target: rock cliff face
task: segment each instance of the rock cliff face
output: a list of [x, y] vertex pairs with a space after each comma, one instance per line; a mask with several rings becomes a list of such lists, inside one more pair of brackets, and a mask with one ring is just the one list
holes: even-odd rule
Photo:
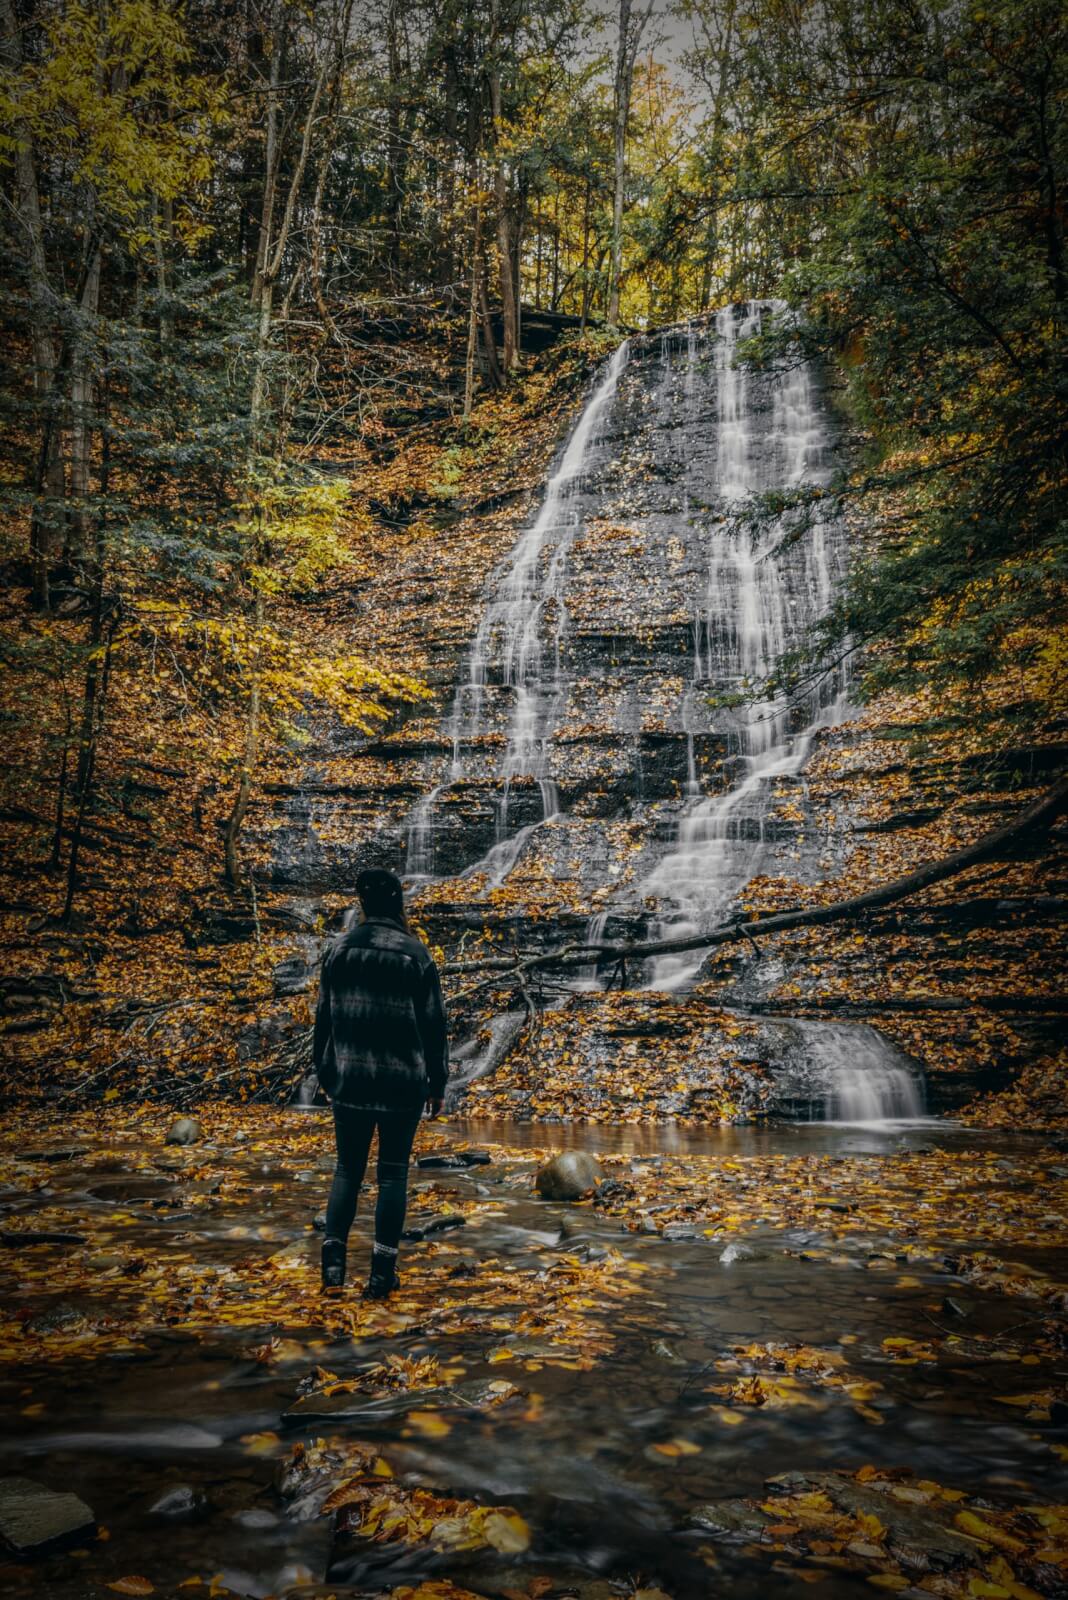
[[[563, 933], [600, 937], [691, 930], [724, 920], [762, 883], [802, 895], [841, 875], [855, 843], [850, 794], [810, 796], [805, 774], [849, 744], [848, 683], [831, 675], [804, 700], [751, 702], [746, 695], [825, 613], [847, 557], [845, 529], [822, 512], [820, 495], [840, 447], [818, 373], [801, 362], [754, 375], [736, 362], [739, 344], [759, 331], [770, 307], [751, 303], [623, 345], [598, 373], [526, 517], [457, 520], [446, 551], [424, 559], [418, 547], [383, 592], [401, 596], [436, 698], [375, 742], [317, 733], [303, 784], [273, 798], [271, 875], [275, 886], [300, 898], [344, 891], [362, 862], [382, 862], [408, 874], [421, 927], [451, 952], [471, 934], [555, 943]], [[616, 995], [606, 1010], [592, 969], [577, 986], [590, 992], [558, 1017], [552, 1069], [563, 1086], [567, 1060], [589, 1066], [573, 1114], [609, 1114], [620, 1107], [608, 1068], [627, 1037], [651, 1039], [646, 1113], [703, 1117], [784, 1107], [800, 1093], [770, 1083], [768, 1064], [790, 1052], [769, 1030], [681, 1008], [666, 1027], [664, 1006]], [[788, 960], [752, 961], [728, 950], [716, 958], [714, 1002], [754, 1003], [790, 989]], [[476, 1099], [488, 1109], [538, 1115], [541, 1069], [528, 1039], [499, 1098], [480, 1071]], [[700, 956], [663, 960], [630, 977], [652, 990], [689, 990], [703, 973]], [[672, 1048], [682, 1076], [670, 1091], [657, 1083], [656, 1050], [684, 1021], [687, 1044]], [[850, 1051], [841, 1029], [823, 1055], [840, 1065]], [[759, 497], [777, 501], [773, 518], [744, 515]], [[817, 1023], [803, 1037], [810, 1056], [822, 1054]], [[816, 1071], [810, 1099], [819, 1104], [832, 1093]], [[472, 1060], [495, 1047], [472, 1030]]]
[[[438, 915], [481, 894], [501, 902], [503, 888], [564, 920], [624, 918], [628, 925], [698, 926], [721, 916], [760, 865], [795, 854], [798, 776], [818, 729], [842, 711], [841, 682], [826, 683], [807, 705], [739, 702], [825, 609], [843, 558], [842, 531], [810, 510], [805, 526], [794, 512], [757, 527], [741, 515], [757, 496], [821, 485], [833, 460], [834, 432], [814, 374], [802, 366], [753, 376], [736, 363], [740, 343], [758, 332], [769, 307], [748, 305], [626, 345], [601, 373], [546, 490], [540, 511], [486, 585], [481, 616], [444, 720], [445, 750], [427, 755], [425, 796], [410, 818], [404, 858], [413, 877], [435, 879], [425, 898]], [[646, 975], [669, 988], [692, 977], [697, 962]], [[794, 873], [820, 874], [819, 860], [792, 861]]]
[[[819, 481], [831, 457], [833, 438], [811, 374], [747, 375], [734, 366], [739, 341], [758, 331], [765, 307], [746, 306], [624, 345], [597, 376], [536, 513], [486, 581], [466, 649], [443, 637], [434, 613], [426, 615], [441, 716], [408, 724], [377, 743], [335, 742], [329, 765], [346, 767], [342, 781], [309, 779], [281, 808], [272, 869], [275, 882], [324, 888], [369, 854], [405, 867], [413, 878], [447, 879], [481, 865], [485, 887], [500, 885], [523, 860], [540, 856], [573, 910], [607, 901], [627, 882], [641, 895], [644, 873], [679, 840], [679, 814], [747, 782], [752, 792], [730, 828], [737, 840], [781, 843], [790, 835], [789, 818], [769, 816], [772, 786], [794, 780], [812, 708], [739, 710], [726, 702], [753, 683], [817, 614], [840, 560], [840, 542], [820, 524], [778, 555], [772, 550], [785, 525], [759, 536], [734, 524], [747, 495]], [[680, 885], [667, 882], [659, 910], [671, 916]]]

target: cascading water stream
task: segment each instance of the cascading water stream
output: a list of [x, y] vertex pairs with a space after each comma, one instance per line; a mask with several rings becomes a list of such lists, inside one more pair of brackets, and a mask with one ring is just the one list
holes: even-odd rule
[[[786, 554], [777, 549], [785, 530], [778, 518], [757, 532], [731, 515], [755, 494], [818, 484], [827, 477], [827, 433], [806, 366], [799, 364], [770, 378], [770, 409], [765, 384], [758, 401], [746, 372], [735, 364], [738, 343], [757, 333], [768, 306], [758, 303], [725, 309], [716, 317], [717, 493], [723, 513], [710, 531], [706, 596], [695, 626], [694, 694], [706, 685], [709, 697], [743, 696], [758, 687], [780, 657], [829, 607], [841, 554], [840, 532], [815, 515], [805, 536]], [[677, 840], [642, 883], [642, 896], [655, 898], [662, 908], [656, 931], [662, 936], [685, 937], [717, 922], [756, 870], [763, 852], [775, 782], [801, 772], [817, 730], [841, 716], [845, 682], [828, 680], [806, 706], [783, 699], [744, 704], [730, 716], [727, 759], [738, 770], [735, 782], [723, 792], [691, 801], [679, 822]], [[656, 958], [648, 987], [669, 990], [691, 980], [702, 960], [700, 951]]]
[[875, 1127], [925, 1120], [924, 1083], [908, 1057], [873, 1027], [863, 1024], [829, 1022], [797, 1019], [787, 1025], [796, 1041], [796, 1053], [801, 1059], [799, 1074], [808, 1085], [800, 1093], [808, 1100], [810, 1120]]
[[520, 538], [493, 587], [469, 653], [467, 679], [457, 687], [449, 722], [453, 751], [448, 778], [423, 799], [408, 824], [407, 870], [410, 875], [427, 875], [433, 872], [434, 809], [442, 789], [464, 777], [466, 747], [489, 731], [485, 710], [486, 686], [498, 683], [514, 691], [505, 752], [498, 771], [504, 787], [497, 804], [496, 845], [478, 866], [499, 883], [515, 862], [517, 839], [509, 839], [509, 795], [513, 779], [531, 776], [539, 787], [543, 820], [559, 812], [559, 792], [550, 770], [548, 744], [559, 717], [566, 686], [560, 664], [569, 621], [565, 591], [568, 554], [582, 525], [578, 499], [591, 453], [597, 446], [630, 351], [626, 339], [609, 360], [572, 432], [548, 484], [538, 514]]

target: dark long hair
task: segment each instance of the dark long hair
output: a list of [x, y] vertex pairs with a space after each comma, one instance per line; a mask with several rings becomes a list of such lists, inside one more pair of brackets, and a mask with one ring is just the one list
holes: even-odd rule
[[384, 917], [396, 922], [407, 932], [411, 932], [405, 909], [403, 886], [399, 876], [385, 868], [366, 868], [361, 870], [356, 879], [356, 890], [364, 916], [369, 918]]

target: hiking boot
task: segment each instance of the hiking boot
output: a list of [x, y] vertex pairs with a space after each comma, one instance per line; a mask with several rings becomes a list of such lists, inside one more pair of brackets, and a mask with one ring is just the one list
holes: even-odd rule
[[396, 1250], [386, 1251], [377, 1247], [373, 1250], [370, 1273], [367, 1282], [362, 1292], [362, 1298], [366, 1300], [385, 1299], [401, 1285], [396, 1270]]
[[344, 1241], [333, 1238], [326, 1238], [322, 1244], [321, 1255], [322, 1288], [341, 1288], [345, 1283], [346, 1262], [346, 1246]]

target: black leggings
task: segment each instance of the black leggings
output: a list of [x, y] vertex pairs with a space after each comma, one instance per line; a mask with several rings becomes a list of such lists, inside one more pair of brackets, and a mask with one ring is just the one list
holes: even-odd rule
[[405, 1221], [409, 1156], [422, 1111], [380, 1112], [336, 1105], [333, 1109], [337, 1147], [337, 1161], [326, 1214], [326, 1237], [346, 1241], [356, 1213], [359, 1191], [365, 1175], [374, 1130], [378, 1129], [377, 1179], [378, 1193], [375, 1214], [375, 1246], [385, 1254], [395, 1256]]

